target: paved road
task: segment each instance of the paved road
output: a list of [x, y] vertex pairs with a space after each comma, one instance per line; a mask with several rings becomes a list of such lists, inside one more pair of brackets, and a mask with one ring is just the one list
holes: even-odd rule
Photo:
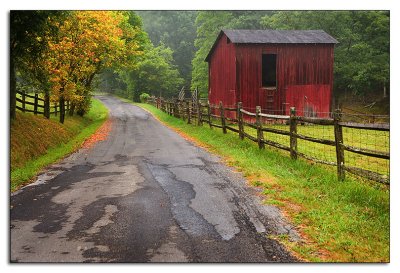
[[185, 140], [176, 133], [158, 122], [149, 114], [140, 108], [111, 97], [99, 96], [110, 110], [112, 129], [107, 140], [100, 142], [90, 149], [82, 149], [46, 171], [33, 185], [24, 188], [11, 196], [11, 235], [10, 260], [21, 262], [292, 262], [296, 260], [279, 244], [268, 238], [266, 234], [288, 234], [295, 239], [296, 234], [282, 218], [277, 208], [261, 205], [255, 190], [247, 187], [243, 178], [221, 163], [217, 157], [208, 153]]

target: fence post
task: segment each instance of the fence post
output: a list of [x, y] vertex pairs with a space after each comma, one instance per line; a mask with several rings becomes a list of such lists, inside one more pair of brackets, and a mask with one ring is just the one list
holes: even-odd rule
[[237, 115], [239, 131], [239, 137], [242, 141], [244, 138], [244, 133], [243, 135], [244, 130], [243, 123], [243, 115], [241, 111], [242, 107], [242, 102], [238, 102], [237, 109]]
[[190, 102], [192, 101], [188, 100], [187, 103], [187, 107], [186, 111], [188, 120], [187, 119], [187, 124], [191, 124], [191, 117]]
[[185, 120], [184, 115], [185, 115], [184, 106], [184, 101], [179, 101], [178, 103], [179, 113], [179, 117], [183, 119], [181, 120]]
[[257, 138], [259, 149], [264, 149], [265, 147], [263, 140], [264, 140], [262, 128], [262, 123], [260, 114], [261, 112], [261, 106], [256, 106], [256, 118], [257, 134]]
[[211, 117], [211, 113], [210, 104], [208, 100], [207, 102], [207, 106], [208, 120], [210, 128], [212, 129]]
[[187, 117], [187, 108], [186, 110], [187, 104], [186, 102], [183, 98], [182, 103], [182, 116], [184, 121], [186, 121]]
[[182, 120], [185, 121], [186, 110], [185, 109], [185, 101], [183, 100], [181, 101], [180, 102], [180, 112]]
[[25, 101], [26, 97], [25, 96], [25, 91], [22, 91], [22, 105], [23, 111], [24, 113], [26, 108]]
[[45, 93], [44, 102], [44, 115], [48, 120], [50, 117], [50, 100], [48, 92]]
[[341, 121], [342, 115], [341, 111], [342, 110], [338, 109], [334, 111], [334, 127], [335, 141], [336, 147], [337, 167], [337, 172], [338, 178], [341, 182], [345, 179], [344, 158], [344, 150], [342, 145], [343, 143], [343, 137], [342, 126], [338, 123]]
[[37, 115], [38, 103], [38, 95], [39, 94], [35, 93], [34, 100], [34, 115]]
[[63, 124], [65, 120], [65, 100], [63, 96], [61, 96], [59, 100], [60, 117], [59, 119], [60, 123], [62, 123]]
[[180, 102], [178, 99], [176, 102], [176, 107], [175, 105], [176, 109], [177, 117], [180, 118], [181, 118], [181, 107]]
[[290, 110], [290, 155], [292, 159], [297, 159], [297, 137], [293, 134], [297, 134], [297, 123], [295, 115], [296, 115], [296, 111], [295, 107], [291, 107]]
[[226, 123], [224, 113], [224, 108], [221, 100], [219, 104], [220, 112], [221, 120], [222, 130], [225, 135], [227, 132], [226, 127]]
[[198, 120], [197, 124], [198, 126], [202, 126], [203, 122], [202, 121], [202, 113], [201, 104], [199, 99], [197, 99], [197, 122]]

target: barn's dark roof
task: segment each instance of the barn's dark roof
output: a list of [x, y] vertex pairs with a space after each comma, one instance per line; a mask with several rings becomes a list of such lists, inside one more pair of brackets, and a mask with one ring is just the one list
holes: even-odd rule
[[332, 43], [334, 44], [338, 43], [337, 40], [322, 30], [223, 30], [223, 31], [231, 41], [233, 43], [280, 43], [288, 44], [296, 43], [294, 44], [315, 43]]
[[221, 31], [217, 38], [206, 59], [207, 62], [211, 55], [217, 43], [217, 42], [224, 33], [229, 39], [233, 43], [239, 44], [243, 43], [248, 44], [335, 44], [339, 42], [328, 34], [322, 30], [221, 30]]

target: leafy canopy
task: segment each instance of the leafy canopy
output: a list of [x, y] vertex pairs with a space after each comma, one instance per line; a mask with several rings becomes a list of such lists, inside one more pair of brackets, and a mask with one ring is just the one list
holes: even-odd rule
[[77, 11], [72, 13], [63, 22], [55, 21], [48, 22], [54, 25], [58, 28], [58, 32], [56, 36], [45, 37], [48, 42], [48, 46], [49, 50], [45, 52], [45, 56], [43, 66], [48, 71], [51, 84], [51, 93], [53, 100], [58, 100], [61, 98], [71, 101], [77, 105], [83, 114], [88, 110], [90, 98], [91, 86], [94, 76], [99, 73], [105, 68], [109, 67], [116, 63], [120, 64], [121, 66], [125, 65], [129, 57], [141, 54], [136, 40], [130, 38], [135, 35], [136, 30], [127, 23], [129, 18], [124, 12], [108, 11]]

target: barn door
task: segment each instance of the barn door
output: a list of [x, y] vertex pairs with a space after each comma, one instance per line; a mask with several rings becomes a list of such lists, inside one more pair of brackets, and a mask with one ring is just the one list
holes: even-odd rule
[[274, 88], [267, 88], [266, 91], [265, 105], [265, 109], [268, 114], [277, 114], [275, 104], [276, 106], [276, 87]]
[[261, 92], [264, 98], [260, 101], [261, 105], [266, 113], [273, 114], [277, 114], [276, 104], [277, 96], [277, 72], [276, 74], [277, 68], [276, 69], [277, 61], [277, 54], [272, 54], [262, 54], [262, 86], [263, 92]]

